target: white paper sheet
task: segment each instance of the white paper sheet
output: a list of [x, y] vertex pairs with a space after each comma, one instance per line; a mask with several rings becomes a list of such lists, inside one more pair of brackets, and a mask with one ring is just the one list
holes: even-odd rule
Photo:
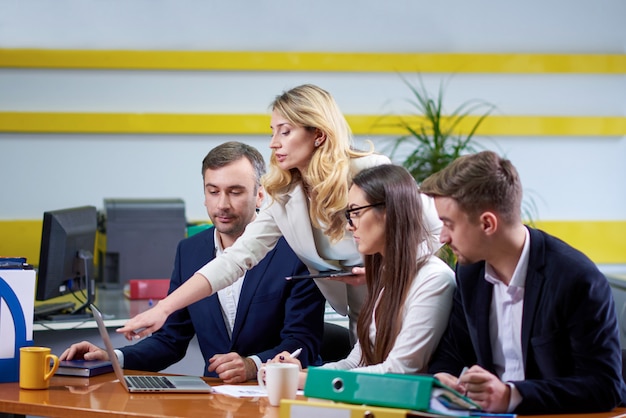
[[[251, 397], [267, 397], [267, 392], [258, 385], [219, 385], [221, 386], [211, 385], [217, 394], [218, 393], [240, 398]], [[298, 389], [297, 394], [299, 395], [303, 395], [303, 391]]]

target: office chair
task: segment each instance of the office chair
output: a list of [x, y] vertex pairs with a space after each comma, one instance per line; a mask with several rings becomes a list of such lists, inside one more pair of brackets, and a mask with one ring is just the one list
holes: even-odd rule
[[332, 362], [346, 358], [352, 349], [352, 345], [350, 342], [350, 332], [347, 327], [327, 322], [324, 322], [324, 331], [320, 355], [322, 359], [323, 363]]

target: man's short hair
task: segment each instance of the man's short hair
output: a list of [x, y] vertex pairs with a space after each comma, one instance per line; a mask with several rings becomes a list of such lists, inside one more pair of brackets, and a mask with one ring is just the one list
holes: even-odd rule
[[251, 164], [255, 171], [256, 181], [257, 187], [260, 186], [261, 177], [265, 174], [266, 170], [265, 162], [263, 157], [256, 148], [240, 142], [230, 141], [221, 144], [211, 150], [204, 158], [202, 164], [202, 173], [203, 177], [207, 169], [216, 169], [221, 168], [242, 158], [246, 158]]
[[470, 219], [474, 219], [485, 211], [495, 211], [507, 223], [518, 222], [521, 218], [522, 185], [517, 171], [510, 160], [503, 158], [491, 151], [485, 151], [477, 153], [461, 156], [445, 168], [433, 174], [423, 181], [419, 189], [424, 193], [434, 197], [448, 197], [454, 199], [462, 210], [469, 215]]

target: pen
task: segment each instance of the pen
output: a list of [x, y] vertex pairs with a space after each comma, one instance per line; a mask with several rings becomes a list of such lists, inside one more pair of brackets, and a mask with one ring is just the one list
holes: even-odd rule
[[468, 367], [467, 366], [463, 368], [458, 378], [457, 383], [457, 384], [461, 384], [461, 377], [468, 371]]
[[302, 348], [299, 348], [290, 354], [291, 358], [295, 358], [294, 359], [298, 357], [302, 351]]

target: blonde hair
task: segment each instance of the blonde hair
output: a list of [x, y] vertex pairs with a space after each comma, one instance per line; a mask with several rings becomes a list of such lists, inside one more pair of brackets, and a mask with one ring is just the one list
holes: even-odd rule
[[304, 188], [308, 188], [311, 198], [309, 214], [313, 226], [322, 229], [332, 242], [342, 240], [345, 230], [345, 219], [343, 212], [347, 205], [348, 190], [351, 183], [350, 172], [350, 159], [371, 154], [371, 150], [367, 152], [354, 150], [351, 129], [332, 96], [324, 90], [314, 85], [305, 84], [284, 92], [273, 101], [270, 107], [279, 113], [292, 124], [310, 130], [320, 130], [327, 138], [315, 151], [304, 173], [294, 168], [288, 171], [280, 168], [273, 152], [270, 159], [269, 172], [263, 177], [263, 184], [266, 191], [273, 200], [278, 200], [297, 183], [301, 182]]

